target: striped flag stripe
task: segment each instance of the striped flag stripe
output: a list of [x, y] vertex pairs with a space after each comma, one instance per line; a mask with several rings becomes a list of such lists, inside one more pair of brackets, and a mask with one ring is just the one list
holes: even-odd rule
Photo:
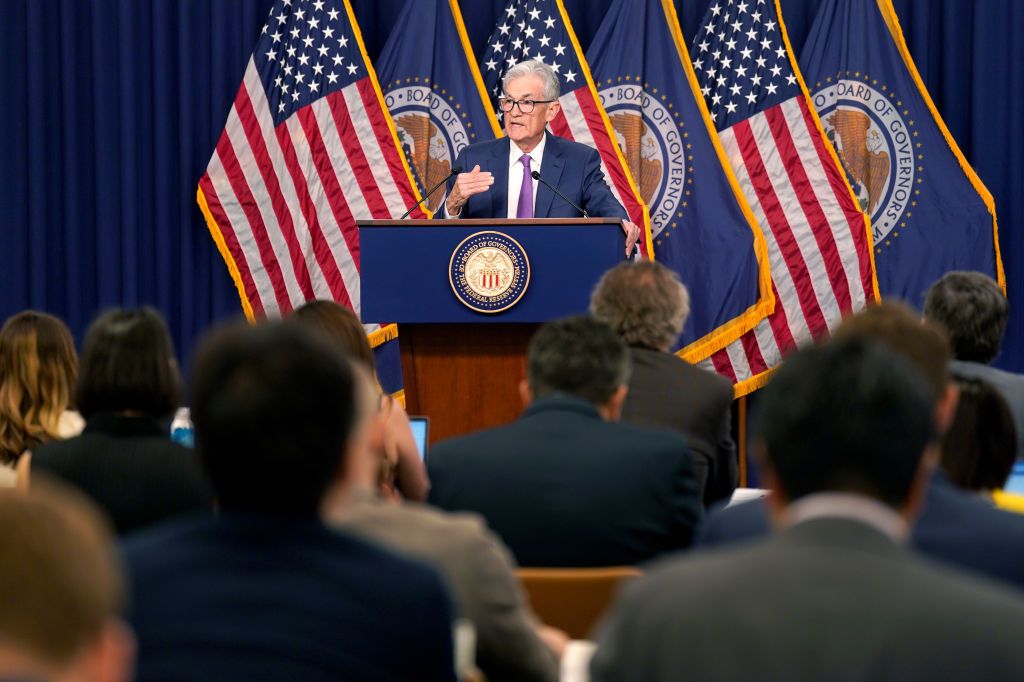
[[[332, 162], [332, 156], [340, 163], [347, 160], [340, 148], [328, 149], [321, 135], [319, 122], [311, 106], [296, 112], [288, 124], [300, 130], [304, 144], [301, 148], [300, 166], [306, 174], [307, 183], [314, 189], [313, 196], [318, 205], [329, 207], [331, 217], [344, 243], [343, 257], [339, 258], [339, 270], [343, 276], [347, 296], [354, 301], [349, 279], [344, 278], [344, 263], [355, 258], [356, 254], [351, 253], [352, 248], [358, 248], [357, 238], [351, 234], [352, 227], [347, 229], [342, 226], [354, 226], [355, 213], [369, 214], [358, 188], [347, 186], [348, 194], [338, 180], [338, 173]], [[342, 173], [347, 171], [347, 165], [341, 168]]]
[[[748, 119], [764, 163], [764, 179], [773, 192], [775, 214], [768, 213], [772, 229], [784, 231], [794, 250], [786, 254], [794, 280], [797, 284], [797, 293], [803, 302], [808, 327], [814, 336], [827, 327], [827, 321], [841, 314], [827, 277], [825, 263], [818, 245], [814, 227], [808, 215], [802, 210], [790, 173], [799, 159], [782, 156], [767, 119], [763, 113]], [[821, 317], [808, 316], [806, 310], [817, 311]]]
[[[831, 224], [842, 254], [869, 254], [871, 247], [868, 241], [868, 229], [850, 229], [865, 223], [865, 217], [855, 202], [851, 201], [849, 188], [840, 174], [826, 172], [835, 163], [822, 138], [817, 132], [817, 127], [805, 98], [796, 98], [797, 105], [790, 101], [783, 104], [792, 126], [801, 128], [807, 131], [814, 147], [817, 161], [815, 168], [820, 170], [812, 184], [830, 215], [838, 217]], [[850, 287], [858, 304], [875, 299], [873, 279], [870, 258], [856, 258], [856, 268], [847, 263], [844, 267], [850, 279]], [[795, 106], [799, 106], [799, 117], [791, 109]], [[825, 189], [826, 182], [832, 193]], [[800, 126], [798, 119], [804, 123]]]
[[270, 235], [279, 232], [279, 239], [271, 241], [281, 242], [281, 237], [287, 250], [287, 260], [291, 267], [294, 281], [300, 289], [301, 299], [292, 298], [293, 303], [299, 303], [314, 296], [308, 270], [287, 203], [280, 186], [279, 179], [270, 160], [268, 150], [247, 90], [244, 84], [239, 89], [236, 97], [235, 106], [241, 130], [248, 144], [236, 145], [236, 152], [247, 167], [250, 160], [262, 179], [262, 187], [251, 184], [257, 195], [262, 197], [261, 203], [269, 203], [278, 229], [273, 230], [273, 224], [268, 224]]
[[615, 182], [611, 180], [612, 176], [606, 163], [605, 149], [607, 145], [600, 145], [595, 137], [584, 112], [580, 106], [576, 105], [575, 93], [571, 93], [562, 97], [563, 104], [552, 123], [552, 132], [557, 135], [596, 148], [602, 157], [601, 167], [607, 185], [615, 197], [624, 207], [628, 206]]
[[[223, 240], [242, 281], [242, 285], [246, 298], [250, 302], [255, 314], [263, 315], [264, 311], [257, 286], [252, 275], [253, 269], [248, 265], [246, 252], [242, 249], [236, 237], [232, 222], [223, 208], [220, 198], [208, 172], [201, 179], [199, 185], [208, 208], [216, 221], [220, 238]], [[219, 165], [219, 160], [215, 152], [211, 159], [210, 166]]]
[[[357, 95], [355, 86], [349, 86], [339, 92], [325, 97], [309, 107], [321, 123], [321, 134], [324, 138], [337, 136], [347, 160], [347, 171], [356, 177], [375, 177], [378, 182], [361, 184], [355, 187], [361, 194], [366, 206], [373, 215], [389, 215], [392, 210], [390, 204], [395, 201], [397, 195], [385, 199], [381, 189], [381, 182], [387, 182], [387, 178], [381, 178], [377, 159], [370, 158], [377, 143], [375, 136], [367, 139], [367, 128], [359, 126], [359, 121], [351, 116], [352, 109], [347, 98]], [[350, 241], [346, 235], [346, 240], [354, 254], [358, 252], [358, 240]], [[356, 258], [357, 267], [360, 261]]]
[[216, 153], [219, 173], [211, 172], [211, 177], [221, 196], [229, 196], [233, 199], [232, 224], [244, 229], [236, 229], [235, 235], [240, 245], [247, 254], [252, 254], [258, 261], [247, 260], [248, 265], [259, 275], [257, 279], [264, 308], [285, 311], [291, 311], [290, 298], [282, 274], [281, 267], [272, 246], [256, 200], [240, 167], [229, 136], [231, 130], [239, 125], [232, 106], [227, 125], [217, 145]]
[[734, 385], [745, 379], [738, 376], [730, 359], [727, 351], [728, 347], [714, 354], [699, 365], [705, 369], [710, 369], [730, 380]]
[[334, 244], [341, 240], [340, 231], [326, 202], [316, 200], [324, 194], [317, 181], [310, 181], [303, 171], [310, 168], [310, 164], [300, 162], [293, 141], [293, 135], [297, 133], [303, 140], [302, 149], [306, 148], [304, 136], [300, 129], [293, 128], [290, 124], [298, 125], [294, 118], [278, 126], [274, 131], [287, 168], [298, 196], [302, 212], [310, 228], [311, 248], [320, 266], [333, 300], [348, 301], [349, 297]]
[[[372, 84], [367, 77], [355, 83], [361, 100], [356, 100], [348, 87], [343, 90], [350, 106], [362, 107], [367, 117], [357, 119], [357, 131], [364, 146], [368, 146], [367, 155], [375, 174], [378, 185], [382, 190], [390, 208], [392, 218], [397, 218], [416, 203], [417, 199], [413, 191], [413, 186], [403, 161], [402, 154], [395, 144], [390, 131], [389, 123]], [[410, 217], [415, 218], [428, 218], [421, 208], [417, 208]], [[382, 172], [385, 167], [390, 174], [390, 178]]]
[[283, 197], [284, 204], [290, 215], [295, 238], [302, 254], [310, 280], [313, 295], [317, 298], [331, 298], [332, 294], [324, 259], [310, 246], [315, 243], [315, 236], [319, 231], [314, 212], [308, 210], [311, 206], [306, 190], [304, 181], [300, 184], [288, 163], [286, 151], [270, 116], [265, 94], [253, 61], [250, 59], [243, 82], [242, 89], [246, 90], [254, 115], [254, 121], [258, 127], [273, 173], [277, 175], [279, 189]]
[[[816, 198], [804, 162], [781, 107], [774, 107], [765, 111], [765, 117], [783, 164], [782, 171], [788, 175], [790, 182], [785, 185], [787, 193], [795, 197], [816, 243], [816, 248], [808, 248], [805, 252], [805, 258], [815, 271], [820, 264], [831, 291], [818, 291], [818, 297], [828, 320], [835, 320], [851, 310], [851, 296], [842, 261], [831, 228], [831, 221]], [[811, 281], [819, 288], [824, 289], [819, 270]], [[808, 139], [800, 139], [801, 144], [806, 146]], [[833, 304], [838, 305], [838, 311], [834, 310]]]

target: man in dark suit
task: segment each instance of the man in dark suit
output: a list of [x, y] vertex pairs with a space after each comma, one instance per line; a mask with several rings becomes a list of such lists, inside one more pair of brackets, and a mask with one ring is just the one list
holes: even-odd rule
[[344, 358], [302, 329], [266, 323], [254, 328], [228, 328], [203, 345], [195, 365], [193, 408], [196, 442], [218, 501], [220, 517], [183, 520], [131, 538], [124, 552], [133, 588], [129, 618], [139, 635], [138, 680], [424, 680], [454, 682], [451, 604], [435, 571], [348, 535], [328, 529], [319, 519], [322, 500], [346, 475], [367, 460], [377, 401]]
[[[927, 485], [924, 507], [913, 525], [911, 538], [913, 547], [932, 558], [1024, 588], [1024, 517], [998, 509], [975, 494], [956, 488], [942, 471], [937, 471]], [[924, 324], [906, 307], [884, 303], [849, 319], [836, 329], [835, 338], [875, 339], [910, 361], [927, 379], [939, 429], [945, 432], [955, 412], [956, 392], [949, 375], [950, 346], [938, 329], [928, 323]], [[709, 513], [700, 529], [696, 543], [700, 547], [713, 547], [761, 537], [770, 532], [767, 503], [763, 500], [754, 500]]]
[[953, 373], [959, 377], [984, 380], [989, 383], [1003, 396], [1013, 415], [1017, 433], [1017, 457], [1024, 457], [1024, 376], [1002, 370], [990, 365], [998, 356], [1008, 320], [1009, 308], [1005, 295], [997, 282], [981, 272], [955, 271], [942, 276], [928, 291], [923, 311], [925, 318], [943, 327], [949, 335], [954, 354]]
[[933, 404], [927, 385], [911, 363], [876, 342], [846, 339], [790, 357], [766, 390], [759, 422], [760, 457], [764, 476], [774, 491], [769, 500], [772, 521], [781, 531], [771, 538], [739, 548], [665, 562], [626, 588], [605, 624], [592, 665], [593, 682], [639, 682], [687, 679], [830, 680], [1018, 680], [1024, 667], [1024, 652], [1018, 636], [1024, 625], [1024, 601], [1015, 591], [923, 560], [902, 547], [938, 453]]
[[545, 130], [559, 111], [559, 79], [551, 67], [537, 60], [520, 62], [509, 70], [503, 79], [503, 94], [498, 101], [503, 114], [506, 137], [467, 146], [458, 155], [455, 166], [467, 169], [450, 183], [448, 196], [439, 217], [482, 218], [581, 218], [580, 211], [531, 175], [536, 170], [542, 179], [559, 190], [592, 217], [621, 218], [626, 236], [626, 255], [631, 254], [640, 232], [606, 184], [599, 154], [594, 148], [555, 136]]
[[509, 547], [521, 566], [607, 566], [639, 563], [664, 552], [688, 546], [701, 511], [685, 440], [677, 434], [616, 423], [627, 391], [629, 367], [625, 345], [606, 325], [580, 316], [545, 324], [534, 336], [528, 350], [527, 380], [520, 386], [527, 409], [521, 418], [510, 425], [439, 443], [431, 452], [428, 465], [432, 485], [429, 501], [447, 510], [479, 512]]
[[730, 497], [737, 484], [738, 469], [735, 446], [731, 433], [732, 386], [725, 378], [693, 366], [670, 352], [681, 334], [690, 310], [689, 293], [676, 274], [653, 260], [622, 264], [605, 273], [592, 294], [590, 308], [593, 317], [608, 324], [629, 346], [632, 371], [621, 421], [643, 426], [672, 429], [686, 436], [694, 460], [696, 480], [705, 505]]

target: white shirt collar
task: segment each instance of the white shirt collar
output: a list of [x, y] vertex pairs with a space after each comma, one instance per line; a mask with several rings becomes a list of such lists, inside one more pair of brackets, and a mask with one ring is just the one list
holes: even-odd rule
[[[539, 171], [541, 167], [546, 141], [547, 133], [545, 133], [538, 145], [528, 154], [531, 158], [531, 171], [535, 170]], [[512, 168], [520, 165], [520, 158], [526, 154], [514, 143], [510, 139], [510, 144], [509, 167]]]
[[904, 542], [909, 534], [909, 528], [903, 517], [890, 507], [878, 501], [863, 495], [833, 492], [825, 492], [805, 496], [790, 504], [786, 510], [786, 525], [790, 526], [819, 518], [838, 518], [854, 520], [878, 530], [897, 542]]

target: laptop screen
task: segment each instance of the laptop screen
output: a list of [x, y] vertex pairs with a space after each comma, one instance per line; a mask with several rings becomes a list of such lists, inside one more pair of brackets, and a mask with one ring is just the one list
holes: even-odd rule
[[429, 419], [426, 417], [410, 416], [409, 420], [412, 431], [421, 460], [425, 460], [427, 456], [429, 428]]
[[1019, 460], [1015, 463], [1010, 476], [1004, 488], [1006, 492], [1024, 495], [1024, 461]]

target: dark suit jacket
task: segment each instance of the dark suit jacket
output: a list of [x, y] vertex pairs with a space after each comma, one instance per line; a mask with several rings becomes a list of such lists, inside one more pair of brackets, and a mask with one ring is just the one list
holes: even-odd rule
[[534, 402], [516, 423], [440, 443], [431, 450], [428, 465], [431, 482], [430, 502], [450, 511], [477, 511], [506, 543], [521, 566], [607, 566], [639, 563], [661, 553], [688, 546], [702, 511], [694, 484], [692, 462], [684, 440], [677, 434], [604, 421], [590, 403], [566, 396], [553, 396]]
[[156, 420], [144, 417], [124, 417], [104, 414], [91, 417], [81, 435], [67, 440], [50, 442], [33, 451], [31, 463], [32, 472], [54, 475], [76, 486], [92, 498], [110, 517], [118, 533], [123, 534], [178, 515], [211, 508], [212, 498], [196, 454], [191, 450], [171, 441], [168, 433]]
[[[925, 503], [912, 530], [912, 544], [922, 553], [936, 560], [1000, 580], [1024, 589], [1024, 516], [1001, 510], [974, 494], [956, 488], [943, 473], [937, 471], [928, 486]], [[762, 500], [753, 500], [726, 509], [710, 512], [698, 534], [697, 545], [703, 547], [717, 546], [765, 536], [770, 530], [766, 503]]]
[[[590, 216], [628, 219], [628, 215], [606, 184], [599, 154], [594, 148], [546, 133], [545, 149], [540, 172], [542, 178], [557, 188], [575, 203], [586, 210]], [[481, 170], [492, 172], [495, 183], [485, 192], [470, 197], [460, 214], [459, 218], [505, 218], [507, 214], [510, 139], [504, 138], [476, 143], [463, 148], [455, 161], [466, 173], [479, 163]], [[538, 218], [581, 218], [580, 213], [542, 183], [538, 183], [535, 200], [534, 215]], [[440, 210], [436, 217], [447, 217]], [[449, 192], [455, 181], [454, 177], [449, 184]]]
[[668, 561], [625, 589], [604, 629], [592, 667], [592, 682], [654, 682], [684, 680], [832, 680], [836, 681], [981, 680], [992, 682], [1019, 680], [1024, 670], [1024, 647], [1020, 647], [1020, 632], [1024, 631], [1024, 602], [1016, 592], [915, 557], [875, 529], [852, 520], [823, 518], [799, 524], [767, 540], [742, 547]]
[[628, 394], [623, 408], [622, 421], [642, 426], [672, 429], [685, 435], [694, 458], [695, 474], [705, 505], [730, 497], [737, 484], [738, 470], [735, 445], [731, 435], [731, 410], [733, 391], [731, 384], [724, 378], [696, 367], [672, 354], [634, 347], [630, 349], [632, 368]]
[[451, 607], [440, 579], [433, 570], [345, 534], [329, 530], [316, 520], [229, 515], [179, 521], [132, 537], [125, 543], [124, 554], [132, 587], [130, 621], [139, 637], [138, 681], [282, 680], [395, 682], [413, 680], [454, 682]]

